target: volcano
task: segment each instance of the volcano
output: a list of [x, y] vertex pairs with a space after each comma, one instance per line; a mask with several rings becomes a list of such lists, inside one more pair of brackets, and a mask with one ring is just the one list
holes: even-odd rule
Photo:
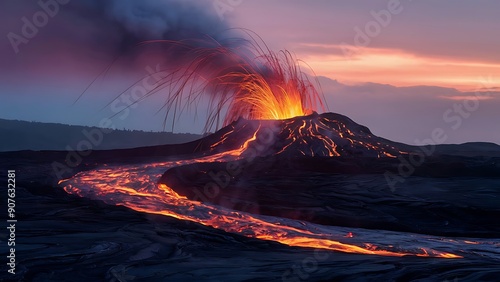
[[357, 124], [349, 118], [340, 114], [330, 113], [319, 114], [313, 113], [312, 115], [296, 117], [284, 120], [248, 120], [241, 118], [215, 133], [211, 135], [203, 141], [209, 144], [210, 149], [219, 152], [237, 149], [242, 149], [241, 153], [244, 157], [252, 155], [259, 156], [268, 156], [273, 155], [335, 157], [343, 156], [378, 157], [389, 157], [394, 158], [398, 155], [408, 153], [409, 146], [384, 139], [373, 135], [367, 127]]

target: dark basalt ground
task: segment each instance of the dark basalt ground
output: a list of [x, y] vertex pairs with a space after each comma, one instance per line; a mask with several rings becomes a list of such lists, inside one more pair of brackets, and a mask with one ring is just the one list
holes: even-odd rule
[[[16, 210], [18, 222], [16, 226], [16, 276], [6, 273], [5, 263], [0, 274], [1, 281], [281, 281], [496, 281], [500, 275], [500, 262], [480, 256], [456, 260], [410, 257], [401, 258], [350, 254], [291, 247], [232, 234], [200, 225], [171, 218], [140, 213], [124, 208], [69, 195], [55, 185], [56, 180], [51, 165], [52, 160], [63, 161], [67, 153], [59, 152], [24, 152], [0, 154], [0, 165], [3, 171], [15, 168], [17, 177]], [[347, 161], [339, 159], [329, 164], [314, 161], [315, 166], [305, 160], [289, 162], [293, 168], [276, 166], [279, 160], [273, 160], [274, 171], [265, 172], [268, 168], [263, 160], [255, 159], [237, 179], [236, 186], [221, 191], [221, 196], [239, 200], [245, 197], [254, 202], [255, 212], [264, 212], [266, 206], [273, 213], [288, 206], [300, 211], [299, 218], [305, 215], [322, 220], [334, 221], [341, 225], [359, 226], [388, 229], [450, 234], [457, 233], [498, 239], [499, 180], [491, 175], [474, 174], [466, 176], [442, 177], [428, 176], [418, 172], [396, 188], [394, 193], [384, 185], [384, 179], [378, 172], [396, 164], [392, 161], [378, 167], [364, 161], [352, 165], [352, 171], [342, 164]], [[92, 152], [75, 171], [91, 168], [98, 163], [124, 163], [124, 151]], [[128, 162], [145, 160], [143, 149], [128, 151], [142, 158], [128, 158]], [[359, 174], [357, 170], [364, 164], [368, 164], [370, 173]], [[260, 197], [252, 197], [234, 188], [260, 193]], [[209, 180], [204, 173], [196, 176], [200, 185]], [[274, 207], [264, 199], [273, 196], [280, 203]], [[189, 167], [180, 167], [166, 173], [185, 173]], [[2, 231], [2, 249], [6, 246], [6, 233]], [[465, 166], [477, 164], [477, 160], [465, 162]], [[0, 182], [6, 183], [6, 175], [1, 173]], [[219, 164], [205, 164], [215, 170]], [[488, 161], [482, 160], [483, 165], [491, 168]], [[4, 206], [6, 197], [2, 196]]]
[[[57, 184], [58, 178], [71, 176], [79, 171], [91, 169], [103, 164], [128, 164], [161, 161], [173, 158], [190, 158], [239, 148], [261, 125], [257, 122], [240, 120], [201, 140], [183, 144], [121, 150], [93, 151], [81, 158], [81, 163], [57, 175], [52, 163], [69, 165], [78, 153], [50, 151], [27, 151], [0, 153], [0, 181], [2, 205], [6, 207], [7, 170], [16, 169], [16, 275], [8, 274], [6, 265], [7, 233], [5, 227], [0, 234], [3, 261], [0, 281], [295, 281], [497, 281], [500, 276], [500, 261], [493, 256], [471, 255], [461, 259], [446, 259], [411, 257], [391, 257], [351, 254], [292, 247], [233, 234], [197, 224], [168, 217], [140, 213], [123, 207], [66, 194]], [[281, 124], [283, 130], [278, 130], [269, 152], [277, 153], [293, 132], [304, 124], [346, 145], [339, 150], [347, 156], [333, 158], [297, 157], [297, 152], [303, 151], [305, 143], [295, 140], [287, 149], [293, 153], [281, 153], [273, 157], [248, 157], [228, 167], [228, 163], [205, 163], [176, 167], [166, 171], [161, 180], [188, 197], [252, 213], [273, 215], [324, 224], [375, 229], [378, 235], [389, 236], [388, 230], [471, 238], [481, 237], [497, 243], [500, 237], [500, 147], [494, 144], [476, 143], [436, 146], [434, 153], [391, 190], [384, 175], [388, 170], [397, 176], [402, 160], [372, 157], [387, 148], [418, 152], [418, 148], [393, 142], [375, 136], [365, 127], [356, 124], [346, 117], [334, 114], [312, 115], [315, 120], [304, 123], [303, 118]], [[361, 143], [344, 142], [342, 135], [354, 132], [354, 141], [372, 142], [383, 150], [366, 152]], [[205, 193], [206, 183], [219, 184], [217, 193]], [[303, 139], [315, 143], [314, 136], [305, 134]]]
[[[202, 163], [172, 168], [165, 173], [160, 181], [170, 186], [180, 194], [199, 201], [212, 203], [234, 209], [255, 213], [297, 219], [327, 225], [331, 225], [402, 231], [435, 235], [500, 238], [500, 172], [500, 158], [471, 158], [442, 156], [431, 158], [415, 169], [414, 174], [391, 188], [386, 179], [385, 172], [390, 171], [397, 173], [398, 160], [390, 159], [356, 158], [302, 158], [286, 159], [278, 157], [272, 158], [256, 158], [250, 163], [244, 160], [229, 164], [225, 163]], [[242, 169], [235, 172], [228, 168], [238, 167]]]

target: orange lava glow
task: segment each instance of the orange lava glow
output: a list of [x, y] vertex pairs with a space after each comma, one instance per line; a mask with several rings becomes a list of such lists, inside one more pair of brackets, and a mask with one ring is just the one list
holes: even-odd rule
[[[137, 190], [128, 186], [135, 186], [134, 181], [128, 177], [135, 176], [126, 168], [108, 168], [80, 173], [73, 183], [68, 185], [67, 181], [63, 181], [65, 192], [89, 197], [88, 193], [101, 196], [106, 202], [124, 206], [140, 212], [163, 215], [194, 222], [233, 233], [241, 234], [248, 237], [278, 242], [290, 246], [323, 249], [351, 253], [390, 256], [403, 256], [410, 255], [424, 257], [453, 258], [462, 258], [455, 254], [422, 248], [417, 251], [407, 251], [384, 249], [368, 243], [358, 245], [339, 241], [345, 239], [339, 236], [338, 240], [330, 239], [330, 234], [324, 234], [309, 230], [303, 226], [288, 226], [281, 223], [263, 219], [241, 212], [231, 211], [189, 200], [179, 195], [168, 186], [161, 184], [153, 191], [149, 192]], [[91, 184], [93, 191], [82, 192], [77, 186]], [[120, 185], [113, 185], [114, 181], [109, 181], [109, 176], [116, 180], [124, 180]], [[147, 166], [154, 167], [165, 167], [166, 163], [159, 163]], [[152, 187], [157, 184], [149, 183], [141, 183], [145, 187]], [[142, 180], [151, 182], [151, 178], [147, 177]]]
[[268, 83], [264, 77], [254, 77], [254, 75], [245, 75], [244, 82], [240, 86], [240, 91], [245, 93], [243, 94], [238, 93], [235, 97], [233, 112], [241, 112], [246, 111], [246, 107], [251, 108], [249, 119], [274, 119], [272, 120], [286, 119], [298, 116], [304, 116], [307, 110], [303, 108], [301, 96], [296, 87], [293, 86], [294, 83], [287, 83], [283, 86], [274, 86]]
[[281, 120], [309, 114], [317, 110], [324, 110], [323, 104], [318, 94], [313, 86], [303, 74], [291, 54], [285, 51], [276, 54], [271, 52], [259, 55], [259, 57], [267, 69], [265, 75], [259, 68], [261, 67], [248, 62], [240, 66], [242, 69], [236, 72], [232, 72], [218, 78], [220, 84], [233, 92], [233, 99], [225, 120], [225, 125], [241, 117], [253, 120]]

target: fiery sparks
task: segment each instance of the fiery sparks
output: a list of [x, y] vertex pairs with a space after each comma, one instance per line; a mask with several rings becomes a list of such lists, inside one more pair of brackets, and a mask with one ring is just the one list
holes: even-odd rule
[[164, 89], [168, 89], [164, 106], [167, 112], [165, 121], [171, 113], [174, 119], [184, 110], [198, 105], [204, 99], [208, 98], [208, 116], [205, 128], [208, 132], [212, 127], [218, 128], [221, 119], [224, 126], [241, 118], [256, 120], [281, 120], [310, 114], [314, 111], [325, 111], [325, 105], [315, 86], [309, 79], [307, 74], [302, 71], [298, 60], [288, 51], [273, 52], [264, 44], [258, 44], [254, 37], [248, 33], [252, 39], [235, 45], [229, 44], [224, 45], [220, 42], [208, 40], [202, 43], [185, 41], [179, 42], [157, 41], [149, 43], [160, 43], [167, 44], [171, 49], [168, 53], [180, 53], [180, 57], [177, 68], [167, 71], [160, 82], [160, 86], [151, 93], [155, 93]]

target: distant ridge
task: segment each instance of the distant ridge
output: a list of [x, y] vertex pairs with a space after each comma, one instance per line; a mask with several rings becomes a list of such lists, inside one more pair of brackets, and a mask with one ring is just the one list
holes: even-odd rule
[[132, 148], [138, 147], [186, 143], [200, 138], [203, 136], [195, 134], [164, 132], [148, 132], [136, 130], [117, 130], [101, 129], [97, 127], [81, 126], [52, 123], [33, 122], [25, 121], [0, 119], [0, 152], [26, 150], [67, 150], [69, 146], [73, 151], [79, 146], [86, 149], [85, 145], [91, 145], [93, 150], [102, 150]]

